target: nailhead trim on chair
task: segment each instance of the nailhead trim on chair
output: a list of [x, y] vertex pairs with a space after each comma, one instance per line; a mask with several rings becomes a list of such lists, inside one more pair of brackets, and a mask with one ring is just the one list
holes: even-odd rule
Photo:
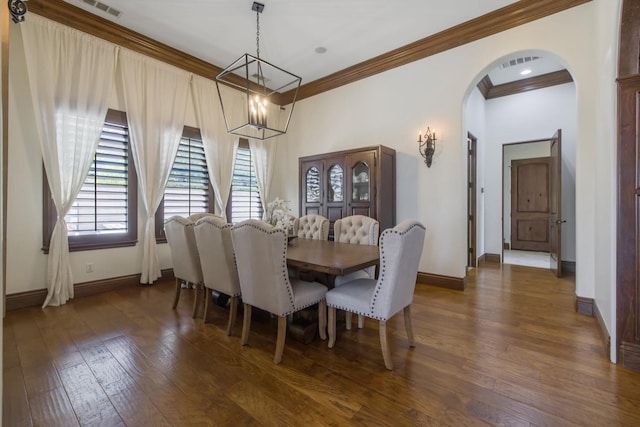
[[[282, 233], [285, 237], [283, 244], [283, 277], [285, 281], [289, 282], [288, 276], [288, 271], [286, 265], [286, 258], [287, 240], [285, 232], [279, 228], [273, 228], [270, 224], [264, 223], [273, 229], [268, 231], [256, 226], [252, 224], [242, 224], [237, 227], [237, 230], [248, 226], [258, 230], [259, 231], [271, 235], [269, 234]], [[281, 314], [284, 316], [294, 313], [296, 311], [294, 305], [294, 301], [291, 284], [289, 283], [289, 286], [287, 287], [287, 291], [291, 305], [294, 309], [294, 310]], [[309, 305], [316, 304], [314, 303]]]
[[377, 297], [380, 291], [380, 284], [384, 278], [386, 263], [386, 258], [384, 250], [384, 241], [383, 237], [385, 234], [394, 233], [399, 235], [403, 235], [409, 232], [413, 228], [421, 225], [417, 224], [414, 224], [403, 232], [399, 232], [393, 229], [385, 229], [380, 239], [381, 269], [380, 273], [372, 301], [370, 312], [366, 312], [353, 311], [353, 309], [335, 305], [327, 304], [330, 307], [351, 312], [357, 314], [366, 316], [373, 319], [385, 321], [389, 319], [373, 315]]

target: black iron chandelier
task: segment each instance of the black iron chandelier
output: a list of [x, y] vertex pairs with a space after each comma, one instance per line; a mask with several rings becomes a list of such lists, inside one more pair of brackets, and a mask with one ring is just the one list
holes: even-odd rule
[[[256, 56], [246, 53], [239, 58], [217, 75], [215, 79], [226, 126], [229, 133], [254, 139], [264, 140], [286, 133], [301, 82], [301, 78], [260, 58], [260, 14], [264, 9], [264, 3], [253, 2], [252, 11], [256, 11]], [[293, 94], [292, 100], [284, 105], [281, 99], [284, 92]]]

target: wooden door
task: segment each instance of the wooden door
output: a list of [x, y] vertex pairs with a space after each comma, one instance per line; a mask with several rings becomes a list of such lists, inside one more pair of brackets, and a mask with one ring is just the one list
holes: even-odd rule
[[325, 192], [324, 202], [325, 204], [324, 208], [325, 216], [330, 220], [329, 240], [333, 240], [334, 233], [333, 232], [334, 223], [336, 220], [346, 216], [346, 178], [344, 156], [329, 158], [324, 161], [326, 174], [324, 182]]
[[549, 185], [549, 157], [540, 158], [513, 160], [511, 164], [511, 248], [516, 250], [549, 251], [549, 214], [550, 210]]
[[376, 218], [376, 178], [376, 152], [372, 150], [347, 155], [347, 209], [348, 215], [363, 215]]
[[324, 178], [324, 164], [322, 160], [312, 160], [300, 162], [300, 186], [301, 190], [300, 211], [301, 216], [312, 214], [325, 215], [323, 200], [324, 200], [323, 186]]
[[562, 230], [562, 223], [567, 222], [562, 220], [561, 211], [561, 202], [562, 198], [561, 191], [561, 171], [562, 167], [561, 146], [561, 130], [558, 130], [551, 140], [549, 165], [550, 169], [550, 188], [549, 192], [550, 200], [550, 215], [549, 219], [550, 233], [549, 249], [550, 255], [550, 267], [557, 277], [562, 277], [562, 258], [561, 254]]

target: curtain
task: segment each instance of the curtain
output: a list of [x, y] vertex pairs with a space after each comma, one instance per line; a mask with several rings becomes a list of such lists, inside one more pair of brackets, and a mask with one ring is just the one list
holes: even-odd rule
[[264, 219], [266, 220], [267, 211], [266, 207], [271, 197], [270, 194], [276, 155], [277, 142], [274, 137], [266, 141], [257, 140], [249, 140], [249, 144], [252, 158], [256, 171], [256, 175], [260, 196], [261, 203], [264, 208]]
[[178, 148], [183, 131], [189, 88], [190, 74], [177, 68], [133, 52], [122, 49], [120, 56], [120, 70], [125, 105], [127, 113], [133, 156], [138, 175], [139, 188], [145, 210], [141, 283], [153, 283], [161, 274], [156, 251], [155, 230], [155, 213], [163, 196], [164, 191]]
[[64, 219], [81, 189], [93, 160], [106, 116], [108, 96], [114, 91], [115, 69], [118, 49], [115, 45], [32, 14], [21, 26], [28, 74], [35, 115], [35, 125], [38, 135], [45, 169], [57, 215], [57, 219], [50, 241], [46, 278], [48, 293], [43, 306], [60, 306], [74, 296], [73, 277], [69, 261], [69, 250], [67, 225]]
[[[213, 81], [196, 76], [194, 76], [191, 83], [192, 94], [196, 119], [201, 132], [209, 176], [214, 190], [216, 204], [218, 208], [217, 212], [226, 219], [226, 209], [232, 180], [238, 141], [238, 136], [229, 134], [226, 128], [217, 90], [216, 85]], [[227, 113], [233, 114], [242, 113], [243, 100], [242, 95], [238, 93], [237, 100]], [[225, 99], [234, 99], [232, 94]], [[236, 92], [229, 88], [220, 89]]]

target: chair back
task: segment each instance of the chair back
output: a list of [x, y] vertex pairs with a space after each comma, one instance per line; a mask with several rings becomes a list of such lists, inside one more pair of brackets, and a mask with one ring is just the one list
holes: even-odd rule
[[230, 296], [240, 296], [240, 290], [239, 281], [231, 235], [232, 224], [228, 224], [220, 217], [211, 215], [203, 217], [195, 223], [194, 228], [195, 237], [202, 269], [204, 285], [208, 288], [221, 292]]
[[334, 239], [338, 242], [365, 245], [378, 245], [379, 223], [376, 219], [361, 215], [352, 215], [336, 220], [334, 224]]
[[394, 227], [383, 231], [380, 238], [380, 270], [379, 277], [371, 304], [372, 317], [385, 320], [389, 318], [412, 302], [419, 264], [423, 249], [426, 229], [421, 223], [411, 220], [406, 220]]
[[194, 284], [202, 283], [202, 273], [193, 227], [193, 222], [186, 218], [178, 216], [172, 216], [164, 224], [166, 238], [169, 245], [172, 259], [174, 276], [178, 278]]
[[293, 290], [289, 281], [286, 258], [287, 250], [287, 237], [283, 229], [275, 228], [266, 222], [250, 219], [237, 224], [232, 228], [231, 233], [237, 264], [239, 279], [243, 302], [280, 316], [293, 312], [294, 308]]
[[194, 224], [201, 219], [207, 217], [211, 217], [218, 218], [222, 220], [224, 220], [224, 218], [215, 214], [206, 212], [207, 213], [198, 213], [190, 215], [187, 219], [188, 219]]
[[302, 216], [299, 218], [298, 233], [298, 237], [319, 240], [328, 240], [329, 230], [329, 220], [323, 216], [314, 214]]

